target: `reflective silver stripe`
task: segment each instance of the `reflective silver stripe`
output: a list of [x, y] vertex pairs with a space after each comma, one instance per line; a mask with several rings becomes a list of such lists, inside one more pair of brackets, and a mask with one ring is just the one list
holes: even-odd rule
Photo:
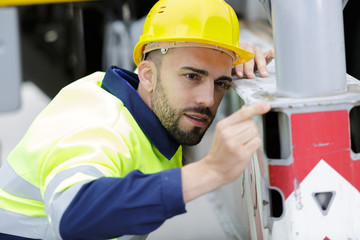
[[[52, 220], [53, 232], [55, 236], [55, 239], [61, 239], [61, 236], [59, 230], [60, 222], [63, 214], [81, 187], [85, 184], [91, 181], [87, 181], [79, 184], [77, 184], [71, 187], [65, 191], [60, 193], [56, 193], [53, 199], [51, 204], [52, 206], [51, 218]], [[142, 235], [136, 236], [128, 235], [117, 238], [120, 240], [144, 240], [148, 237], [147, 233], [146, 235]]]
[[51, 239], [51, 235], [47, 218], [45, 217], [32, 217], [12, 212], [0, 208], [0, 233], [3, 233], [18, 236], [29, 238], [40, 239]]
[[55, 235], [55, 239], [61, 239], [59, 228], [61, 219], [65, 211], [82, 186], [91, 181], [84, 181], [80, 183], [74, 185], [62, 192], [57, 193], [53, 196], [56, 189], [62, 182], [77, 173], [81, 173], [92, 176], [98, 178], [102, 177], [105, 175], [93, 166], [83, 165], [85, 166], [81, 166], [67, 169], [57, 174], [51, 181], [46, 188], [44, 196], [45, 207], [45, 211], [48, 216], [51, 216], [52, 230]]
[[147, 238], [148, 234], [144, 235], [127, 235], [117, 238], [119, 240], [145, 240]]
[[96, 178], [99, 178], [104, 176], [105, 175], [96, 168], [92, 166], [87, 165], [83, 165], [81, 166], [75, 167], [64, 170], [58, 173], [50, 182], [46, 187], [46, 189], [44, 195], [44, 202], [48, 204], [55, 190], [58, 186], [60, 184], [65, 180], [70, 177], [77, 173], [81, 173], [92, 176]]
[[33, 185], [24, 179], [19, 175], [15, 172], [15, 171], [7, 161], [6, 161], [0, 169], [0, 188], [7, 192], [8, 193], [14, 196], [32, 200], [43, 201], [40, 190], [39, 188]]
[[63, 215], [63, 214], [82, 186], [91, 181], [87, 181], [74, 185], [66, 190], [66, 191], [58, 193], [55, 194], [50, 204], [51, 208], [48, 208], [47, 204], [45, 209], [47, 216], [51, 216], [52, 222], [52, 230], [55, 236], [55, 239], [61, 239], [60, 230], [60, 222]]

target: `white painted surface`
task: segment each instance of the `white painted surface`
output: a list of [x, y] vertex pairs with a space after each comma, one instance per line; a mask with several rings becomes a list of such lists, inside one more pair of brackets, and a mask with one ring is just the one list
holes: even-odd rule
[[[325, 239], [326, 237], [329, 239], [359, 239], [360, 234], [360, 230], [359, 226], [360, 222], [358, 215], [360, 212], [360, 196], [359, 191], [342, 176], [328, 164], [323, 160], [321, 160], [301, 183], [297, 192], [292, 192], [285, 202], [285, 208], [289, 211], [284, 213], [284, 217], [279, 221], [274, 223], [272, 234], [273, 239]], [[334, 192], [333, 200], [331, 204], [328, 208], [328, 212], [325, 216], [318, 206], [313, 196], [317, 192]], [[352, 208], [350, 215], [348, 211], [344, 211], [344, 208]]]

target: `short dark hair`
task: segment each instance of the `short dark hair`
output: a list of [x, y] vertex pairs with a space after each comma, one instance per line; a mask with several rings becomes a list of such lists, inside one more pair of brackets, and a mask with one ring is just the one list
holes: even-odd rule
[[153, 62], [159, 71], [160, 71], [160, 70], [162, 63], [163, 53], [162, 55], [161, 50], [157, 49], [157, 50], [152, 51], [146, 54], [144, 58], [144, 60], [149, 60]]

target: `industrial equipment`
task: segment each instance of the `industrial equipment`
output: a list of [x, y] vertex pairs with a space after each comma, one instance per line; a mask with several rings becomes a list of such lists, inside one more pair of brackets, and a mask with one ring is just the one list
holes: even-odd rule
[[270, 113], [256, 119], [261, 128], [264, 144], [262, 150], [258, 151], [242, 178], [230, 190], [240, 192], [231, 203], [225, 203], [224, 209], [238, 207], [237, 213], [247, 211], [246, 217], [235, 213], [229, 216], [239, 225], [248, 227], [246, 231], [233, 233], [236, 237], [252, 239], [358, 239], [360, 235], [358, 216], [360, 212], [360, 178], [358, 173], [360, 166], [360, 85], [358, 80], [346, 74], [342, 10], [347, 1], [335, 0], [274, 0], [263, 2], [271, 15], [275, 48], [275, 64], [269, 66], [270, 77], [266, 79], [246, 80], [235, 80], [235, 90], [246, 105], [266, 101], [273, 107]]
[[0, 86], [1, 84], [0, 93], [0, 112], [8, 111], [17, 109], [20, 105], [20, 85], [22, 76], [21, 72], [22, 72], [20, 57], [19, 41], [18, 20], [17, 8], [0, 8]]

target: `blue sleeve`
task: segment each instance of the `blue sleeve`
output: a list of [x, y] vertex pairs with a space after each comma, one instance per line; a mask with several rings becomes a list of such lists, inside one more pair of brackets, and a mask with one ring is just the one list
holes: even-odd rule
[[119, 237], [123, 235], [140, 235], [150, 233], [160, 226], [165, 220], [179, 214], [186, 212], [182, 195], [181, 174], [180, 167], [153, 174], [144, 174], [137, 170], [132, 171], [125, 178], [117, 178], [103, 177], [86, 184], [81, 188], [64, 213], [60, 223], [60, 233], [63, 239], [107, 239]]

